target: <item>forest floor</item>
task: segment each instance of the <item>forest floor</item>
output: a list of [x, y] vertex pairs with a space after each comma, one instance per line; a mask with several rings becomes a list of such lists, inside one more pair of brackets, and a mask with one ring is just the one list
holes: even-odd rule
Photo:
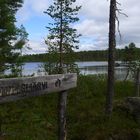
[[[134, 87], [132, 82], [128, 81], [125, 82], [117, 81], [115, 87], [114, 108], [113, 113], [110, 119], [107, 119], [104, 112], [105, 112], [106, 85], [106, 79], [101, 76], [87, 76], [78, 76], [78, 84], [77, 88], [70, 90], [68, 95], [67, 110], [67, 139], [70, 140], [140, 140], [140, 124], [135, 121], [132, 116], [124, 111], [120, 110], [117, 106], [128, 96], [133, 96], [134, 92]], [[0, 139], [1, 140], [57, 140], [57, 109], [58, 93], [54, 93], [42, 96], [30, 98], [23, 100], [3, 104], [0, 106], [1, 120], [1, 127], [3, 135]]]

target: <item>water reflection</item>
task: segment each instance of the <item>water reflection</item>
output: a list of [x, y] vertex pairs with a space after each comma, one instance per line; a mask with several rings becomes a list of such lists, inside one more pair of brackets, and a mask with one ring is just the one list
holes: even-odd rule
[[85, 75], [92, 74], [106, 74], [107, 72], [107, 66], [86, 66], [88, 67], [84, 67], [80, 68], [80, 73]]
[[[77, 63], [80, 70], [80, 73], [84, 75], [93, 74], [107, 74], [107, 64], [109, 63], [101, 61], [100, 62], [94, 61], [90, 62], [75, 62]], [[23, 68], [23, 75], [30, 75], [34, 74], [36, 76], [40, 75], [44, 75], [45, 73], [44, 74], [44, 69], [41, 67], [40, 66], [44, 63], [33, 62], [35, 63], [25, 63], [24, 67]], [[121, 80], [125, 79], [127, 72], [127, 68], [125, 67], [115, 67], [115, 78]], [[119, 61], [116, 63], [120, 63]]]
[[[84, 75], [93, 74], [107, 74], [108, 70], [108, 67], [106, 66], [90, 66], [86, 67], [80, 68], [80, 73]], [[124, 67], [115, 67], [115, 78], [118, 80], [124, 80], [127, 74], [128, 68]], [[130, 76], [129, 77], [130, 79]]]

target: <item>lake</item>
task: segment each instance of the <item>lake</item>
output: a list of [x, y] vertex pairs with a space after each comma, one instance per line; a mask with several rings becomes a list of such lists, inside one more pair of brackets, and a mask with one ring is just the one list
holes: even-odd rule
[[[92, 74], [96, 75], [94, 74], [107, 74], [107, 67], [108, 63], [104, 61], [98, 61], [100, 62], [94, 61], [90, 62], [76, 62], [76, 65], [77, 63], [80, 70], [80, 73], [84, 75]], [[25, 63], [23, 71], [24, 76], [25, 75], [30, 75], [34, 73], [35, 76], [42, 75], [44, 74], [44, 69], [40, 66], [44, 63], [38, 62], [33, 62], [29, 63]], [[118, 66], [119, 67], [115, 67], [115, 75], [116, 79], [123, 80], [125, 77], [127, 73], [127, 69], [126, 67]], [[116, 63], [120, 63], [119, 61]]]

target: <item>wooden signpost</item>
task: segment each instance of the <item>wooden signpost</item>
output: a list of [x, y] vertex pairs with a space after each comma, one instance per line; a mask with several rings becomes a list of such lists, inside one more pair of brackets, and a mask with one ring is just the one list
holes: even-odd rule
[[12, 101], [28, 97], [34, 96], [38, 96], [44, 94], [55, 92], [65, 91], [70, 89], [76, 87], [77, 79], [77, 75], [75, 74], [60, 74], [58, 75], [52, 75], [36, 77], [16, 78], [4, 79], [0, 79], [0, 103]]
[[65, 99], [64, 98], [60, 104], [59, 102], [59, 108], [60, 110], [58, 111], [59, 123], [59, 135], [59, 140], [66, 140], [66, 116], [66, 106], [67, 90], [68, 90], [77, 86], [77, 75], [73, 73], [71, 74], [65, 74], [53, 75], [34, 77], [16, 78], [4, 79], [0, 79], [0, 104], [6, 102], [13, 101], [26, 98], [28, 97], [37, 96], [50, 93], [57, 92], [63, 94]]

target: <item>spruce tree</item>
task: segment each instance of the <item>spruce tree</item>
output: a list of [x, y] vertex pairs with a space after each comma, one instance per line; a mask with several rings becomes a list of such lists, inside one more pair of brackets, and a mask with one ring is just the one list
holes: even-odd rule
[[49, 61], [48, 66], [50, 74], [55, 73], [63, 73], [65, 67], [66, 72], [72, 72], [75, 70], [75, 66], [73, 56], [74, 49], [78, 49], [78, 42], [79, 44], [78, 38], [80, 35], [81, 34], [77, 34], [77, 30], [73, 28], [72, 29], [72, 24], [78, 21], [79, 19], [77, 16], [79, 9], [80, 11], [81, 6], [74, 6], [74, 2], [75, 4], [76, 0], [54, 0], [54, 3], [44, 12], [47, 14], [51, 17], [53, 21], [49, 25], [47, 28], [49, 32], [49, 34], [45, 42], [48, 46], [48, 50], [50, 58], [48, 61]]

